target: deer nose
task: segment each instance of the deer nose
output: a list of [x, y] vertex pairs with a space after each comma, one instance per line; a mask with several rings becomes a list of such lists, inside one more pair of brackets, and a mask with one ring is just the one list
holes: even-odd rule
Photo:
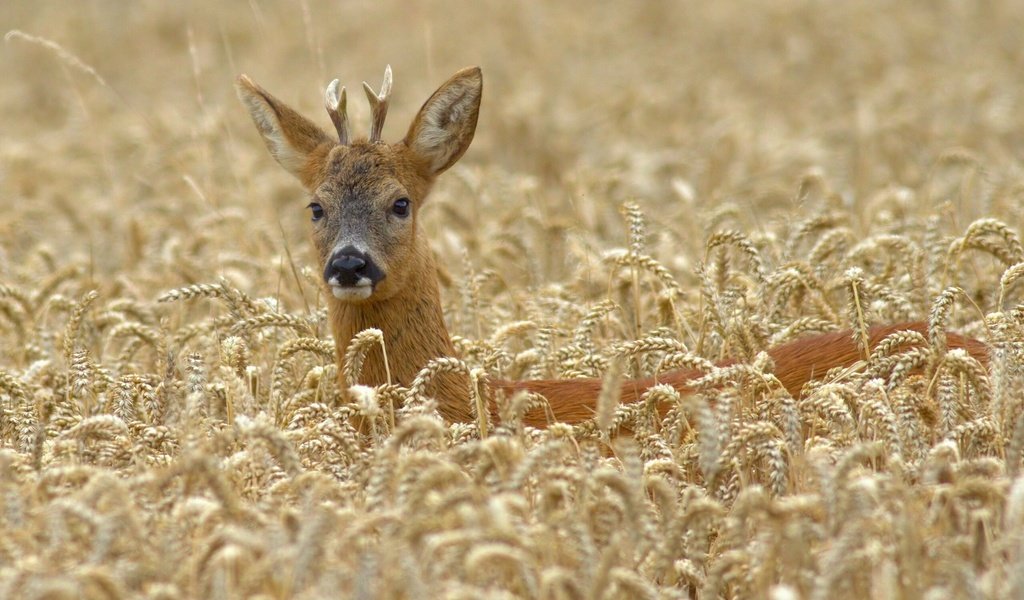
[[366, 267], [366, 261], [360, 257], [352, 255], [343, 255], [332, 260], [331, 265], [334, 270], [340, 273], [351, 274], [357, 274]]
[[330, 285], [346, 287], [351, 286], [370, 286], [374, 285], [384, 278], [384, 274], [368, 254], [359, 250], [352, 246], [346, 246], [335, 251], [328, 260], [324, 273], [324, 281]]

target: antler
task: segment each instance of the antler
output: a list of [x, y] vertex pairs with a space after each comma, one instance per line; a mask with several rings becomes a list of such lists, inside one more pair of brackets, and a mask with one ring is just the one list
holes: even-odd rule
[[367, 83], [363, 82], [364, 89], [371, 107], [372, 117], [371, 134], [369, 140], [371, 142], [377, 142], [381, 141], [381, 136], [388, 108], [389, 100], [392, 84], [392, 71], [390, 65], [386, 66], [384, 78], [379, 94], [375, 93]]
[[347, 103], [346, 92], [345, 88], [341, 87], [339, 93], [339, 80], [335, 78], [327, 87], [325, 93], [325, 106], [335, 126], [339, 139], [340, 145], [347, 145], [349, 141], [348, 138], [348, 124], [346, 107]]

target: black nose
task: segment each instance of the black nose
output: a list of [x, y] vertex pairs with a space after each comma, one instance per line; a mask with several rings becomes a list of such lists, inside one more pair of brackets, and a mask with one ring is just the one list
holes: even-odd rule
[[336, 272], [343, 273], [350, 273], [357, 274], [366, 267], [366, 261], [359, 256], [349, 255], [344, 255], [331, 260], [331, 266]]
[[333, 254], [328, 261], [324, 273], [324, 279], [329, 285], [352, 286], [359, 284], [360, 280], [367, 279], [371, 284], [375, 284], [384, 278], [384, 274], [367, 254], [358, 250], [352, 246], [346, 246]]

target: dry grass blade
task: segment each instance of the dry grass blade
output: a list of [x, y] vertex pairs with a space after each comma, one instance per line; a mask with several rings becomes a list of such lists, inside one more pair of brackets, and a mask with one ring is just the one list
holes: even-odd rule
[[84, 62], [59, 44], [51, 40], [41, 37], [32, 35], [16, 29], [7, 32], [4, 36], [5, 43], [14, 40], [20, 40], [39, 45], [51, 51], [66, 64], [74, 68], [87, 74], [103, 87], [109, 87], [104, 79], [95, 69]]

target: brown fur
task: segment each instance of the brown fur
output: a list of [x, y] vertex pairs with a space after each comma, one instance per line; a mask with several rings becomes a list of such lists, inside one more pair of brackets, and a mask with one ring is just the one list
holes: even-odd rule
[[[379, 348], [373, 349], [364, 363], [359, 382], [373, 386], [387, 383], [387, 370], [391, 372], [392, 382], [408, 386], [423, 367], [433, 358], [455, 355], [455, 351], [448, 334], [440, 307], [440, 297], [432, 253], [427, 248], [414, 260], [422, 267], [414, 272], [417, 277], [403, 288], [405, 292], [379, 302], [352, 304], [331, 301], [330, 313], [339, 364], [343, 362], [351, 337], [368, 328], [376, 328], [382, 331], [388, 358], [388, 370], [384, 365], [383, 354]], [[443, 374], [435, 381], [432, 393], [439, 399], [442, 416], [453, 421], [470, 421], [471, 415], [468, 400], [468, 382], [462, 374]]]
[[[792, 396], [799, 397], [805, 385], [817, 377], [836, 367], [849, 367], [864, 357], [854, 342], [853, 331], [848, 330], [805, 337], [767, 350], [774, 363], [774, 374]], [[539, 393], [547, 399], [554, 417], [557, 421], [575, 423], [594, 416], [595, 403], [602, 386], [601, 379], [575, 379], [569, 380], [507, 381], [498, 379], [490, 382], [493, 390], [509, 394], [522, 390]], [[626, 403], [636, 402], [646, 390], [657, 384], [667, 384], [684, 393], [691, 392], [690, 383], [703, 374], [693, 370], [671, 372], [661, 376], [623, 382], [620, 401]], [[872, 349], [887, 336], [898, 331], [910, 330], [927, 335], [927, 323], [921, 322], [904, 323], [871, 327], [869, 331], [869, 341]], [[988, 347], [978, 340], [951, 333], [947, 337], [948, 348], [962, 348], [983, 364], [987, 364], [989, 357]], [[523, 418], [526, 424], [536, 427], [545, 427], [551, 420], [545, 411], [537, 409], [527, 413]], [[736, 361], [721, 361], [717, 366], [728, 366]], [[669, 407], [661, 407], [662, 414]]]
[[[386, 272], [386, 276], [367, 299], [341, 301], [328, 294], [328, 304], [340, 367], [352, 337], [367, 327], [383, 331], [388, 363], [385, 369], [383, 353], [377, 348], [367, 356], [359, 382], [374, 386], [391, 382], [407, 386], [431, 359], [455, 354], [441, 311], [436, 267], [430, 247], [415, 218], [435, 178], [459, 159], [473, 140], [483, 83], [478, 67], [458, 71], [427, 100], [414, 120], [404, 140], [396, 144], [357, 142], [350, 145], [333, 144], [322, 130], [242, 75], [238, 81], [237, 89], [274, 158], [298, 178], [330, 216], [348, 211], [374, 222], [367, 226], [367, 242], [374, 258]], [[861, 357], [850, 330], [809, 337], [771, 348], [775, 375], [793, 396], [798, 396], [807, 382], [833, 368], [854, 365]], [[553, 414], [536, 409], [524, 415], [526, 424], [543, 428], [551, 420], [575, 423], [592, 417], [602, 382], [598, 379], [521, 381], [490, 380], [490, 391], [510, 394], [523, 389], [545, 396]], [[433, 392], [443, 416], [450, 421], [471, 420], [466, 377], [447, 373], [437, 379]], [[622, 382], [621, 403], [635, 402], [650, 386], [664, 382], [685, 393], [699, 372], [678, 370], [663, 376]], [[323, 265], [330, 255], [343, 223], [337, 218], [314, 227], [313, 240]], [[869, 335], [872, 348], [892, 332], [908, 329], [927, 334], [926, 323], [916, 322], [870, 328]], [[413, 212], [407, 223], [379, 218], [399, 195], [410, 198]], [[988, 347], [975, 340], [950, 333], [947, 345], [962, 348], [984, 363], [988, 358]]]
[[[325, 132], [242, 75], [237, 82], [237, 90], [272, 155], [303, 184], [327, 216], [313, 227], [312, 239], [322, 265], [326, 264], [344, 227], [352, 227], [354, 221], [363, 221], [359, 236], [376, 263], [386, 274], [367, 299], [340, 301], [328, 292], [328, 307], [340, 366], [353, 335], [369, 327], [382, 330], [388, 355], [386, 369], [382, 351], [372, 350], [364, 363], [359, 382], [369, 385], [386, 384], [389, 370], [392, 382], [408, 386], [422, 367], [432, 359], [455, 354], [444, 323], [432, 250], [418, 223], [418, 214], [436, 177], [459, 159], [471, 143], [476, 126], [483, 81], [479, 68], [467, 68], [455, 74], [426, 101], [401, 142], [395, 144], [361, 141], [346, 144], [332, 143]], [[468, 403], [451, 400], [467, 396], [468, 383], [463, 375], [445, 374], [435, 380], [433, 394], [442, 399], [441, 410], [446, 419], [461, 421], [471, 418]], [[384, 217], [396, 198], [409, 198], [413, 212], [407, 220]]]

